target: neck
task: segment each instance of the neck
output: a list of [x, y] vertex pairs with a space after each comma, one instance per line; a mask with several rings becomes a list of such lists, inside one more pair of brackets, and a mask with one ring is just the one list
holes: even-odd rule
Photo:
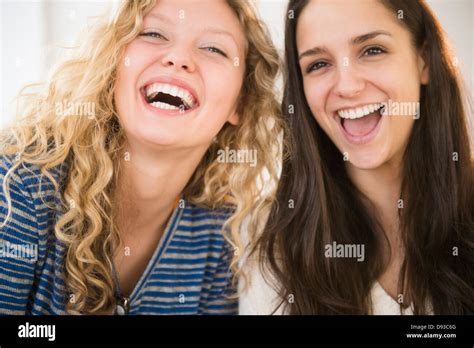
[[121, 165], [118, 183], [119, 224], [126, 225], [133, 225], [134, 229], [154, 229], [163, 227], [174, 208], [177, 200], [197, 167], [207, 148], [203, 146], [193, 149], [186, 149], [158, 151], [154, 149], [149, 149], [140, 144], [140, 148], [129, 142], [125, 148], [124, 155], [121, 160]]
[[393, 243], [398, 240], [399, 234], [399, 209], [401, 208], [399, 205], [402, 178], [401, 169], [402, 169], [401, 160], [397, 161], [388, 162], [381, 166], [374, 169], [360, 169], [355, 167], [349, 163], [346, 166], [350, 179], [361, 192], [367, 196], [376, 209], [376, 214], [386, 234], [393, 246], [399, 243]]
[[378, 280], [382, 287], [395, 299], [399, 291], [399, 282], [400, 272], [405, 256], [401, 235], [399, 217], [399, 209], [403, 208], [399, 204], [402, 180], [402, 160], [400, 157], [397, 161], [393, 160], [375, 169], [365, 170], [359, 169], [347, 163], [347, 168], [348, 174], [355, 186], [369, 199], [376, 209], [376, 216], [388, 241], [388, 244], [384, 242], [381, 246], [383, 269], [379, 275]]

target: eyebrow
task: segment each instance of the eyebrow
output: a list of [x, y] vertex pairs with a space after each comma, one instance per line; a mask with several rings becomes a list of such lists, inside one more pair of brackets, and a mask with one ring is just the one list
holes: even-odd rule
[[392, 35], [387, 31], [381, 30], [377, 30], [379, 31], [374, 31], [369, 33], [358, 36], [352, 39], [351, 42], [353, 45], [360, 44], [366, 41], [381, 35], [383, 35], [391, 37]]
[[[227, 36], [231, 38], [235, 41], [234, 36], [229, 32], [219, 28], [211, 27], [206, 27], [201, 30], [204, 32], [208, 32], [216, 34], [223, 35]], [[146, 16], [157, 18], [155, 19], [157, 19], [170, 23], [171, 19], [168, 17], [158, 13], [151, 13]]]
[[[387, 31], [382, 30], [378, 30], [376, 31], [370, 32], [353, 38], [349, 41], [353, 45], [357, 45], [381, 35], [392, 37], [392, 35]], [[299, 55], [299, 60], [303, 59], [302, 58], [328, 52], [328, 49], [324, 46], [320, 46], [318, 47], [314, 47], [305, 51]]]
[[205, 32], [218, 35], [224, 36], [230, 38], [238, 48], [239, 46], [234, 36], [229, 32], [219, 28], [211, 27], [206, 27], [202, 29], [202, 32]]
[[159, 13], [150, 13], [144, 18], [151, 17], [152, 17], [156, 19], [161, 20], [165, 22], [169, 23], [171, 22], [170, 18]]
[[230, 32], [223, 30], [219, 28], [210, 27], [206, 27], [201, 30], [204, 32], [209, 32], [215, 34], [227, 36], [233, 39], [234, 39], [234, 37]]
[[[202, 32], [207, 32], [215, 34], [229, 37], [234, 42], [237, 47], [239, 47], [239, 46], [236, 40], [233, 35], [229, 32], [219, 28], [211, 27], [206, 27], [202, 29]], [[156, 19], [161, 20], [167, 23], [171, 23], [171, 19], [169, 17], [162, 15], [158, 13], [151, 13], [146, 16], [148, 17], [152, 17]]]

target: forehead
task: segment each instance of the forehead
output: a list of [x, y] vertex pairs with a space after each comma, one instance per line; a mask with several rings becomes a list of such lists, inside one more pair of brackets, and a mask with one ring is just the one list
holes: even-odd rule
[[225, 0], [157, 0], [155, 7], [145, 17], [145, 22], [159, 21], [180, 27], [185, 26], [192, 27], [197, 29], [209, 26], [231, 32], [236, 36], [244, 36], [243, 29], [241, 24], [234, 11]]
[[396, 13], [393, 13], [378, 0], [310, 0], [302, 12], [298, 20], [296, 31], [297, 43], [299, 47], [309, 41], [313, 44], [327, 45], [331, 47], [331, 43], [347, 43], [352, 37], [377, 30], [383, 30], [393, 32], [403, 29], [397, 22]]

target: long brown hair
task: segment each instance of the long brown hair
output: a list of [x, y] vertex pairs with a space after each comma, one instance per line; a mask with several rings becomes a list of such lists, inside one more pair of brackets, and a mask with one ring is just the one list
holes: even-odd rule
[[[260, 257], [260, 266], [263, 271], [269, 270], [277, 281], [276, 287], [286, 311], [291, 314], [366, 314], [371, 312], [370, 289], [385, 267], [382, 251], [388, 240], [377, 218], [368, 208], [371, 204], [349, 179], [341, 154], [315, 120], [304, 96], [302, 76], [298, 61], [295, 35], [298, 18], [309, 0], [291, 0], [287, 11], [293, 16], [286, 21], [285, 61], [286, 65], [284, 98], [282, 108], [289, 131], [285, 136], [293, 154], [284, 162], [276, 200], [273, 206], [266, 226], [257, 244]], [[430, 301], [434, 314], [474, 314], [474, 217], [473, 164], [466, 115], [457, 71], [448, 55], [448, 50], [441, 27], [424, 1], [381, 0], [384, 5], [396, 15], [400, 9], [404, 14], [403, 24], [411, 34], [413, 46], [422, 53], [429, 67], [430, 82], [425, 86], [421, 86], [420, 103], [421, 118], [415, 122], [403, 159], [402, 186], [400, 196], [404, 201], [404, 209], [399, 209], [401, 235], [405, 256], [400, 275], [399, 292], [412, 301], [415, 315], [426, 313], [426, 300]], [[351, 258], [328, 259], [324, 255], [324, 246], [333, 242], [348, 244], [363, 244], [365, 248], [365, 263]]]
[[[118, 67], [124, 57], [124, 49], [143, 29], [143, 18], [157, 5], [155, 0], [128, 1], [122, 0], [113, 15], [99, 18], [96, 24], [90, 27], [73, 57], [61, 63], [46, 83], [27, 86], [19, 96], [20, 107], [17, 121], [0, 133], [0, 155], [19, 156], [0, 183], [0, 196], [6, 195], [8, 209], [7, 216], [0, 221], [0, 235], [4, 225], [11, 223], [12, 203], [9, 186], [15, 171], [25, 165], [33, 165], [41, 170], [40, 179], [51, 181], [60, 193], [62, 213], [57, 216], [54, 228], [55, 236], [64, 247], [64, 277], [66, 305], [64, 311], [70, 314], [102, 314], [110, 312], [115, 303], [115, 286], [112, 269], [112, 255], [121, 243], [117, 220], [118, 180], [124, 152], [125, 133], [119, 121], [114, 99]], [[187, 184], [183, 192], [187, 202], [211, 209], [219, 209], [230, 204], [235, 207], [223, 230], [224, 236], [240, 251], [239, 226], [250, 215], [250, 225], [256, 224], [259, 210], [270, 205], [270, 198], [261, 196], [258, 182], [264, 169], [276, 182], [278, 164], [273, 149], [278, 146], [281, 123], [279, 105], [274, 92], [274, 81], [279, 71], [279, 57], [267, 30], [257, 16], [255, 7], [246, 0], [226, 0], [241, 25], [246, 37], [245, 73], [238, 108], [240, 118], [237, 126], [225, 125], [218, 133]], [[218, 161], [217, 152], [226, 147], [237, 149], [249, 149], [258, 153], [258, 161], [252, 165]], [[94, 105], [95, 114], [85, 118], [80, 112], [59, 114], [56, 107], [64, 102], [76, 105]], [[64, 162], [67, 174], [63, 183], [53, 174]], [[235, 252], [232, 265], [238, 271], [237, 263], [240, 253]], [[272, 123], [273, 128], [265, 127]]]

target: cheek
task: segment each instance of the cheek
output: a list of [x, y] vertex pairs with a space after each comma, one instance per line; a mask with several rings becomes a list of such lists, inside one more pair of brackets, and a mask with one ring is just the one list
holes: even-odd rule
[[132, 109], [138, 104], [129, 101], [137, 99], [140, 95], [139, 93], [138, 78], [148, 63], [148, 59], [149, 55], [142, 50], [141, 51], [136, 43], [132, 42], [124, 52], [122, 57], [118, 63], [117, 72], [117, 80], [114, 94], [118, 112], [120, 117], [123, 118], [123, 115], [136, 113]]
[[418, 101], [419, 99], [420, 81], [417, 69], [412, 56], [403, 56], [398, 59], [395, 59], [390, 62], [371, 71], [369, 79], [375, 83], [380, 89], [386, 93], [388, 98], [394, 101], [404, 102], [413, 101]]
[[121, 121], [122, 125], [125, 129], [129, 128], [131, 120], [130, 119], [131, 115], [137, 114], [134, 108], [135, 103], [130, 103], [131, 97], [132, 99], [130, 86], [132, 85], [131, 77], [128, 74], [128, 70], [123, 68], [117, 71], [117, 80], [114, 95], [115, 103], [118, 117]]
[[203, 67], [203, 75], [206, 87], [206, 96], [212, 106], [221, 110], [224, 109], [231, 109], [236, 105], [242, 87], [243, 79], [243, 72], [241, 68], [235, 67], [227, 67], [224, 69], [221, 67], [207, 65]]
[[117, 77], [121, 84], [123, 84], [123, 89], [128, 89], [133, 92], [137, 87], [138, 76], [149, 66], [156, 62], [156, 50], [150, 50], [149, 46], [141, 42], [134, 41], [128, 45], [123, 54], [119, 62], [117, 73]]
[[235, 96], [241, 88], [243, 81], [243, 74], [239, 68], [231, 68], [227, 67], [225, 72], [223, 69], [216, 68], [210, 69], [210, 71], [208, 75], [213, 92], [222, 97], [230, 94]]
[[119, 66], [117, 70], [117, 76], [115, 93], [116, 97], [124, 97], [127, 89], [126, 87], [130, 85], [131, 76], [130, 75], [130, 70], [126, 68], [123, 64], [123, 62], [119, 62]]
[[415, 121], [412, 117], [406, 116], [395, 116], [391, 118], [391, 129], [392, 137], [393, 141], [401, 146], [407, 142]]
[[326, 124], [330, 121], [330, 115], [326, 115], [325, 111], [326, 99], [328, 95], [324, 82], [306, 81], [304, 83], [304, 91], [307, 102], [309, 107], [318, 123], [324, 128]]
[[413, 102], [419, 102], [421, 83], [416, 67], [413, 66], [412, 69], [408, 69], [404, 71], [404, 75], [399, 77], [398, 84], [399, 88], [398, 89], [399, 97], [402, 101]]
[[123, 120], [123, 115], [128, 113], [127, 107], [128, 103], [124, 103], [127, 98], [127, 92], [126, 88], [128, 79], [127, 75], [122, 66], [120, 66], [117, 71], [117, 79], [114, 94], [115, 103], [117, 110], [119, 118]]
[[126, 97], [127, 91], [133, 84], [134, 69], [135, 65], [131, 65], [132, 59], [130, 55], [130, 50], [126, 50], [123, 56], [118, 63], [117, 72], [117, 78], [115, 95], [118, 103], [120, 103], [120, 99]]
[[[386, 63], [371, 66], [370, 68], [363, 70], [363, 79], [367, 82], [366, 86], [369, 96], [373, 94], [380, 98], [384, 94], [387, 99], [394, 99], [399, 93], [400, 88], [403, 88], [403, 81], [405, 78], [401, 72], [399, 66], [385, 62]], [[375, 102], [379, 102], [384, 100], [372, 100]], [[373, 90], [375, 86], [376, 90]]]

